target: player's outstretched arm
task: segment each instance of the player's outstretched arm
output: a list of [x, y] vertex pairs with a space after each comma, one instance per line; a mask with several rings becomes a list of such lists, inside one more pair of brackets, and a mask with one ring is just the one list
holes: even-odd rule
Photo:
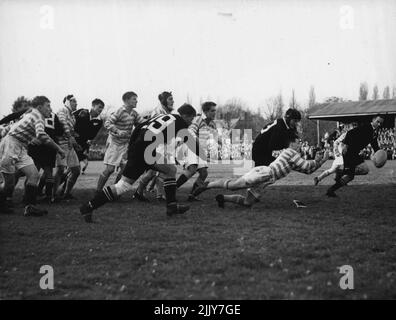
[[319, 168], [328, 160], [329, 156], [329, 152], [327, 150], [324, 155], [324, 156], [317, 154], [315, 160], [306, 160], [302, 159], [300, 155], [298, 155], [294, 156], [292, 160], [293, 164], [293, 170], [306, 174], [310, 174], [314, 172]]

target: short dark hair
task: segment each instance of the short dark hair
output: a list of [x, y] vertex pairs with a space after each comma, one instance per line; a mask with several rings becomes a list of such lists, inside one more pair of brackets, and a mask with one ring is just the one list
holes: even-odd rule
[[25, 97], [23, 96], [19, 96], [14, 102], [12, 106], [12, 112], [15, 112], [21, 108], [23, 104], [28, 104], [28, 106], [31, 102]]
[[180, 107], [179, 107], [177, 111], [178, 111], [180, 115], [195, 116], [196, 116], [196, 110], [189, 104], [185, 103]]
[[216, 103], [215, 103], [211, 101], [206, 101], [208, 102], [204, 102], [202, 105], [202, 110], [203, 112], [207, 112], [212, 108], [210, 107], [216, 106]]
[[73, 94], [70, 94], [68, 95], [65, 97], [64, 96], [63, 103], [67, 102], [66, 101], [66, 100], [70, 100], [75, 97], [74, 96]]
[[167, 99], [172, 96], [172, 92], [165, 91], [158, 95], [158, 97], [159, 100], [162, 105], [167, 107]]
[[133, 97], [137, 97], [137, 94], [136, 93], [132, 91], [127, 91], [129, 92], [124, 93], [122, 97], [122, 99], [124, 102], [128, 100]]
[[100, 99], [97, 98], [93, 100], [91, 104], [94, 105], [100, 105], [104, 107], [105, 103], [104, 105], [104, 102]]
[[47, 97], [43, 96], [37, 96], [34, 98], [33, 99], [31, 103], [33, 108], [37, 108], [38, 106], [43, 105], [46, 103], [49, 103], [50, 101]]
[[285, 116], [286, 120], [290, 120], [293, 119], [299, 121], [301, 120], [301, 114], [298, 110], [293, 108], [290, 108], [286, 111]]

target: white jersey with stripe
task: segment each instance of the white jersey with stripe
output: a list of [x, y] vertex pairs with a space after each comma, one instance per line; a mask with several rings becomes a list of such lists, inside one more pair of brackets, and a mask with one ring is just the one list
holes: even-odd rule
[[287, 148], [282, 151], [278, 158], [269, 165], [272, 171], [273, 176], [276, 181], [288, 175], [292, 170], [307, 174], [309, 174], [313, 172], [320, 167], [320, 163], [315, 160], [304, 160], [299, 153], [295, 150], [291, 148]]

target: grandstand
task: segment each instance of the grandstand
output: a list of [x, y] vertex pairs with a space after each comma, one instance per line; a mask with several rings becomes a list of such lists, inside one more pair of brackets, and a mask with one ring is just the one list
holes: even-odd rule
[[[394, 129], [396, 126], [396, 99], [388, 99], [384, 100], [358, 101], [335, 102], [331, 102], [317, 105], [311, 108], [307, 119], [317, 120], [317, 129], [318, 145], [320, 140], [320, 120], [331, 121], [335, 121], [345, 123], [360, 123], [369, 121], [372, 116], [379, 114], [384, 115], [384, 121], [383, 128], [394, 134]], [[393, 154], [394, 145], [389, 151], [389, 153]]]
[[345, 123], [366, 121], [371, 117], [377, 114], [385, 115], [384, 128], [394, 128], [396, 119], [396, 99], [389, 99], [387, 100], [357, 101], [353, 101], [329, 103], [320, 104], [312, 107], [307, 118], [314, 120], [319, 120], [336, 121]]

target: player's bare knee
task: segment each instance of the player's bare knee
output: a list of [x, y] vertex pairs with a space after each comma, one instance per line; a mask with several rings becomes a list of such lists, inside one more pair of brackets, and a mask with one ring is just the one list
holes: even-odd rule
[[172, 165], [165, 165], [160, 169], [164, 169], [162, 170], [161, 170], [163, 174], [164, 179], [166, 179], [175, 178], [176, 176], [177, 169], [176, 166]]
[[113, 166], [107, 166], [104, 171], [103, 174], [104, 175], [108, 177], [115, 171], [115, 167]]
[[40, 177], [38, 172], [30, 172], [26, 179], [27, 179], [27, 184], [34, 185], [38, 185]]
[[170, 166], [168, 177], [175, 178], [177, 171], [177, 170], [176, 166]]

